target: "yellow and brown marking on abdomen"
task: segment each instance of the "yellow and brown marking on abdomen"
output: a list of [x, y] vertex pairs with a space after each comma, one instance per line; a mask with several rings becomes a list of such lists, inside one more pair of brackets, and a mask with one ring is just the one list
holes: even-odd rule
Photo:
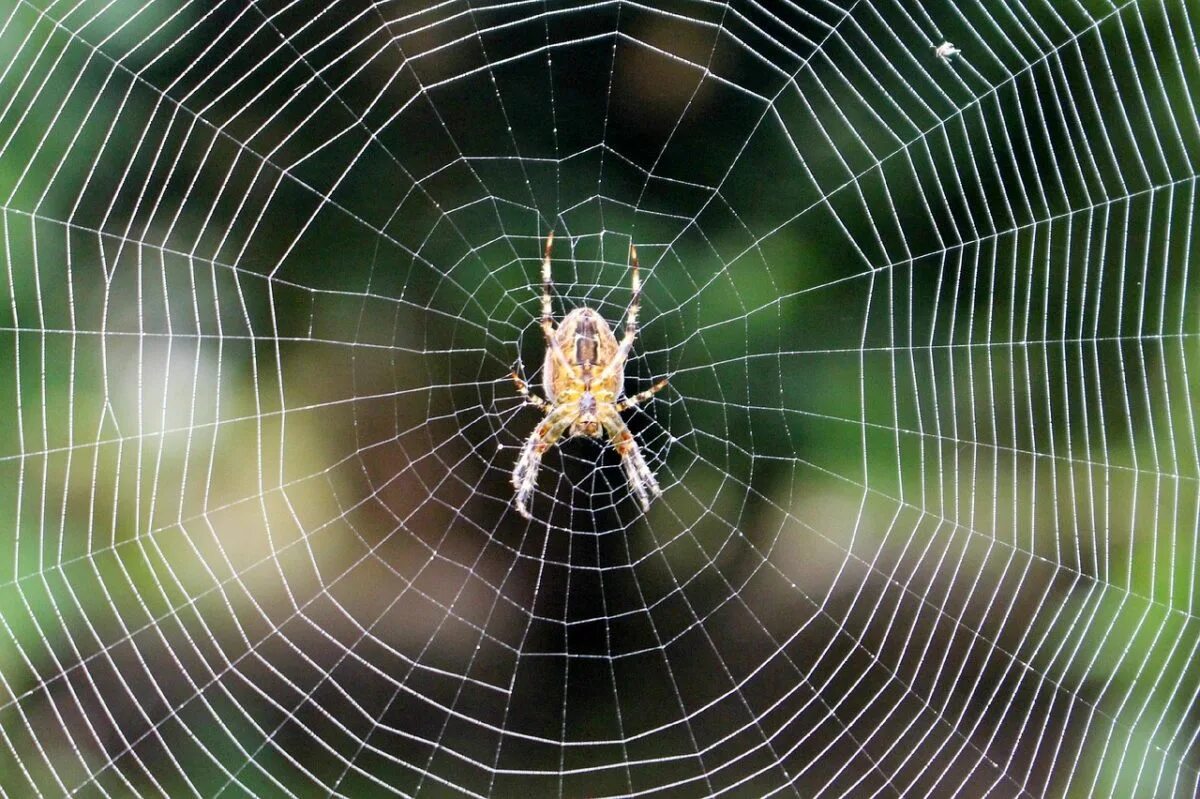
[[572, 310], [555, 330], [555, 338], [570, 367], [570, 373], [560, 365], [548, 350], [544, 366], [544, 388], [551, 401], [588, 390], [594, 393], [615, 397], [620, 387], [624, 369], [618, 369], [601, 383], [593, 383], [612, 361], [618, 351], [618, 343], [612, 329], [600, 314], [591, 308], [583, 307]]

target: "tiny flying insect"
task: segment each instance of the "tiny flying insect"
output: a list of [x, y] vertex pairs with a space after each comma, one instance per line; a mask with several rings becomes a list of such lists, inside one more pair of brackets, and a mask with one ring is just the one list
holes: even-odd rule
[[936, 56], [944, 62], [948, 63], [951, 58], [960, 54], [961, 50], [948, 41], [945, 41], [934, 48]]

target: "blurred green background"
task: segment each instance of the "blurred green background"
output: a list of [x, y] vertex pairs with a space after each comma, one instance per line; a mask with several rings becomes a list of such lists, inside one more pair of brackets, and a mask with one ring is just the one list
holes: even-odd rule
[[[118, 2], [0, 6], [0, 252], [0, 791], [9, 796], [281, 796], [912, 795], [1193, 796], [1200, 771], [1195, 553], [1200, 523], [1197, 440], [1196, 166], [1200, 157], [1195, 4], [759, 4], [173, 3]], [[639, 339], [626, 373], [629, 394], [667, 375], [670, 387], [628, 420], [666, 493], [643, 518], [611, 448], [576, 440], [547, 452], [530, 523], [512, 511], [509, 472], [537, 413], [521, 406], [507, 374], [516, 362], [540, 386], [539, 261], [553, 229], [555, 314], [587, 303], [616, 325], [629, 305], [627, 250], [637, 243], [645, 280]], [[963, 52], [945, 63], [933, 51], [947, 39]]]

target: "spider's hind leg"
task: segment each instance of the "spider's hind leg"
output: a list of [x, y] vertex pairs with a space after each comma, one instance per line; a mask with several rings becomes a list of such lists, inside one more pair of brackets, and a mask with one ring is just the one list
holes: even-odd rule
[[542, 265], [542, 288], [541, 309], [542, 313], [541, 324], [547, 344], [552, 343], [554, 336], [554, 331], [552, 310], [551, 252], [554, 239], [554, 232], [550, 231], [546, 241]]
[[548, 235], [545, 246], [542, 267], [542, 275], [541, 324], [547, 350], [553, 353], [552, 358], [559, 367], [570, 370], [570, 365], [557, 340], [553, 317], [552, 301], [551, 254], [555, 233], [551, 231]]
[[638, 258], [636, 246], [631, 243], [630, 250], [631, 282], [631, 301], [627, 313], [625, 339], [631, 341], [636, 336], [638, 315], [640, 310], [640, 303], [641, 285]]
[[638, 326], [638, 317], [640, 309], [641, 284], [639, 266], [636, 246], [631, 243], [630, 250], [631, 285], [632, 294], [631, 301], [626, 314], [625, 332], [620, 341], [617, 349], [608, 365], [595, 380], [600, 381], [606, 380], [616, 373], [618, 369], [622, 369], [628, 357], [637, 334]]

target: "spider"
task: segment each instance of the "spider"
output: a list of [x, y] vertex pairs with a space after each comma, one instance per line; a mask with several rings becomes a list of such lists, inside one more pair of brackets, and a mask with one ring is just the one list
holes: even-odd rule
[[551, 280], [551, 252], [554, 236], [552, 231], [546, 239], [542, 268], [541, 325], [547, 345], [543, 368], [544, 399], [533, 393], [514, 368], [510, 376], [524, 401], [546, 414], [527, 439], [511, 474], [517, 512], [526, 518], [532, 518], [526, 506], [535, 486], [538, 469], [544, 452], [562, 437], [585, 436], [598, 439], [605, 433], [620, 456], [629, 485], [645, 511], [649, 509], [650, 495], [661, 496], [661, 489], [619, 413], [650, 399], [669, 382], [665, 378], [641, 393], [623, 399], [624, 368], [636, 335], [640, 296], [640, 283], [636, 248], [631, 243], [630, 254], [632, 294], [623, 337], [619, 343], [609, 325], [597, 311], [587, 306], [571, 310], [556, 328], [552, 319]]

